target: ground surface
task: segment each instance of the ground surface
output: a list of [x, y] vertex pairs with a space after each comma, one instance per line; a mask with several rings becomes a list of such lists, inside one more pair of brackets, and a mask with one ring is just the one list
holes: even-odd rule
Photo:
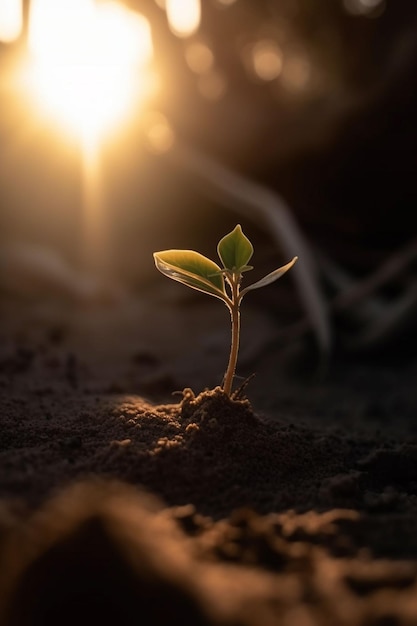
[[[325, 377], [285, 375], [273, 346], [266, 350], [274, 321], [260, 310], [248, 308], [244, 318], [241, 374], [257, 373], [246, 389], [248, 400], [230, 401], [217, 388], [226, 362], [228, 337], [227, 313], [216, 303], [170, 300], [169, 288], [163, 297], [114, 305], [34, 305], [3, 298], [0, 364], [1, 425], [0, 438], [1, 611], [8, 609], [8, 624], [98, 623], [137, 624], [139, 616], [149, 623], [314, 626], [417, 624], [417, 366], [416, 359], [367, 361], [337, 358]], [[213, 391], [198, 395], [207, 386]]]

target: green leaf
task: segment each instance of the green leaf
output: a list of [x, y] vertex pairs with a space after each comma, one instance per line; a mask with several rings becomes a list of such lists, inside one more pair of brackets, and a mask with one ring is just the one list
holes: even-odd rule
[[225, 290], [224, 281], [220, 267], [215, 263], [201, 254], [191, 250], [166, 250], [154, 253], [154, 258], [157, 269], [166, 276], [190, 287], [217, 297], [226, 301], [227, 297]]
[[260, 288], [268, 285], [278, 279], [290, 269], [295, 263], [298, 259], [297, 255], [287, 264], [273, 271], [258, 281], [247, 287], [241, 291], [241, 297], [243, 297], [248, 291]]
[[234, 272], [242, 272], [242, 270], [246, 271], [249, 269], [247, 265], [253, 253], [253, 247], [250, 241], [243, 233], [240, 225], [237, 225], [232, 231], [221, 239], [217, 247], [218, 254], [222, 262], [225, 269]]

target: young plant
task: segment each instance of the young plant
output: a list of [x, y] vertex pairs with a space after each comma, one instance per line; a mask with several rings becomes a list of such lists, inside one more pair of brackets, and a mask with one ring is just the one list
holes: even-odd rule
[[232, 331], [231, 346], [229, 360], [223, 383], [223, 391], [229, 396], [231, 395], [238, 354], [240, 338], [240, 304], [244, 295], [250, 291], [267, 285], [278, 279], [294, 265], [298, 257], [294, 257], [289, 263], [271, 272], [261, 279], [241, 290], [242, 274], [254, 268], [248, 264], [253, 254], [253, 247], [250, 241], [243, 233], [240, 225], [238, 225], [218, 242], [217, 251], [223, 267], [197, 252], [190, 250], [167, 250], [153, 253], [154, 258], [157, 269], [166, 276], [197, 290], [218, 298], [224, 302], [230, 311]]

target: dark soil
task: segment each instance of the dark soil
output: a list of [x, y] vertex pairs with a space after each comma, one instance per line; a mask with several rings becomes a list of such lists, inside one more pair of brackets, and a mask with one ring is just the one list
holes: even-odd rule
[[131, 302], [116, 306], [43, 307], [3, 299], [0, 362], [1, 421], [0, 442], [0, 601], [2, 625], [99, 624], [166, 624], [276, 626], [417, 624], [417, 364], [410, 356], [404, 361], [335, 358], [325, 378], [286, 375], [278, 352], [264, 350], [271, 318], [250, 307], [243, 321], [242, 374], [257, 370], [240, 399], [228, 399], [218, 386], [227, 351], [227, 326], [220, 319], [225, 312], [198, 300], [160, 305]]

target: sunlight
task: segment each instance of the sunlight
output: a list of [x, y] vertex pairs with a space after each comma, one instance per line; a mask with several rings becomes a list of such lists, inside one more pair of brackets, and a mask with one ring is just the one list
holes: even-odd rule
[[91, 0], [32, 0], [29, 27], [29, 66], [26, 71], [26, 82], [40, 110], [45, 112], [69, 132], [80, 137], [83, 143], [91, 145], [98, 141], [149, 95], [151, 80], [149, 67], [153, 52], [150, 24], [145, 18], [114, 2], [97, 3]]
[[166, 6], [167, 17], [171, 31], [178, 37], [187, 37], [195, 33], [199, 28], [201, 17], [201, 7], [200, 0], [166, 0], [165, 6]]
[[6, 43], [10, 43], [16, 40], [20, 35], [22, 28], [22, 0], [0, 0], [0, 42]]
[[153, 65], [153, 46], [150, 24], [145, 17], [111, 0], [32, 0], [30, 6], [27, 48], [16, 72], [15, 81], [18, 94], [25, 104], [28, 113], [27, 128], [38, 127], [41, 120], [41, 131], [51, 130], [61, 135], [79, 150], [81, 181], [82, 205], [79, 252], [83, 260], [83, 267], [98, 275], [111, 265], [111, 229], [108, 218], [108, 201], [104, 165], [104, 150], [107, 140], [118, 138], [116, 133], [134, 119], [155, 92], [156, 80]]

